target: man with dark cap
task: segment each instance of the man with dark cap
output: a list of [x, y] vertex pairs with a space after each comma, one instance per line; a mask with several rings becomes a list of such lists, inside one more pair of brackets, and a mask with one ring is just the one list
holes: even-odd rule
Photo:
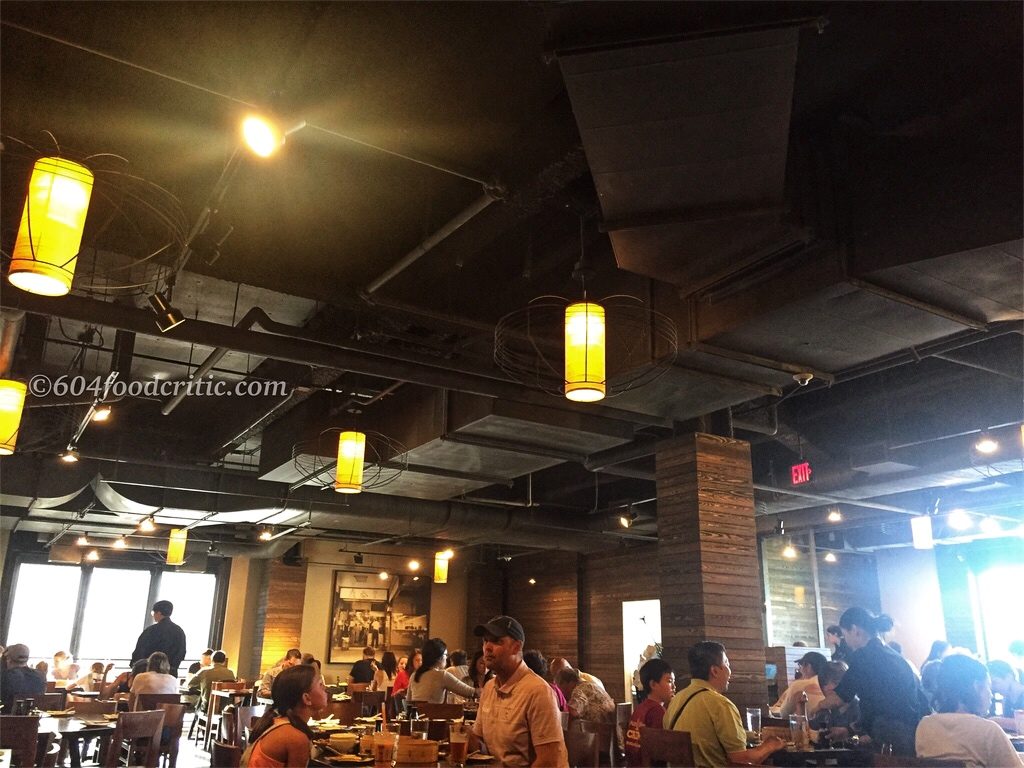
[[152, 606], [152, 616], [155, 623], [143, 630], [138, 639], [136, 647], [132, 655], [132, 663], [148, 659], [152, 653], [159, 651], [167, 655], [169, 664], [169, 674], [178, 676], [178, 668], [186, 653], [186, 640], [184, 630], [170, 620], [174, 606], [170, 601], [160, 600]]
[[38, 696], [44, 693], [46, 685], [44, 677], [35, 670], [28, 667], [28, 662], [30, 655], [28, 646], [22, 644], [13, 644], [7, 648], [4, 654], [7, 666], [0, 677], [0, 692], [5, 714], [12, 713], [14, 699], [29, 698]]
[[473, 729], [474, 736], [483, 741], [488, 753], [494, 756], [500, 765], [521, 768], [532, 766], [547, 768], [568, 768], [568, 758], [561, 726], [560, 715], [553, 691], [545, 680], [530, 670], [523, 660], [524, 630], [518, 621], [508, 616], [496, 616], [488, 622], [475, 627], [474, 634], [481, 638], [485, 664], [495, 675], [483, 688], [477, 717]]

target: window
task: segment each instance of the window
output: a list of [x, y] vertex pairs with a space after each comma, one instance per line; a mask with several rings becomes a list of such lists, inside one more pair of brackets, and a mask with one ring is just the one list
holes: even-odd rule
[[70, 650], [82, 571], [79, 567], [42, 564], [22, 564], [18, 572], [16, 589], [13, 600], [6, 644], [23, 643], [27, 645], [34, 658], [41, 658], [48, 661], [57, 650]]
[[198, 659], [200, 655], [208, 646], [216, 587], [216, 576], [206, 573], [164, 572], [161, 578], [157, 599], [170, 601], [174, 606], [172, 620], [183, 628], [186, 635], [187, 659]]
[[83, 660], [129, 659], [135, 646], [138, 635], [147, 624], [149, 609], [148, 602], [151, 574], [148, 570], [136, 570], [105, 568], [94, 568], [90, 578], [77, 655]]

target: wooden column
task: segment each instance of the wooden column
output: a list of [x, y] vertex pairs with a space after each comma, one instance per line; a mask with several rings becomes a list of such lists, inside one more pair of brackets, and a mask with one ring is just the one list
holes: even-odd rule
[[658, 450], [656, 460], [658, 504], [658, 557], [664, 654], [681, 678], [688, 678], [687, 650], [696, 642], [710, 639], [724, 644], [733, 670], [728, 696], [743, 711], [744, 706], [766, 706], [767, 694], [764, 675], [763, 602], [760, 586], [749, 444], [743, 441], [698, 433], [667, 441]]
[[262, 673], [283, 657], [290, 648], [300, 648], [300, 642], [307, 571], [306, 563], [298, 566], [286, 565], [279, 560], [273, 560], [268, 564], [267, 573], [264, 623], [263, 627], [260, 669]]

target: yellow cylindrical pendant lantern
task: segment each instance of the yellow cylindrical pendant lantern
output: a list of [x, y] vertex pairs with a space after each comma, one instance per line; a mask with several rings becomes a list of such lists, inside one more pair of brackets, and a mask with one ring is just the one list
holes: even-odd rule
[[12, 380], [0, 379], [0, 455], [10, 455], [14, 453], [25, 401], [27, 388], [25, 383]]
[[188, 531], [182, 528], [174, 528], [170, 530], [168, 544], [166, 564], [171, 565], [181, 565], [184, 561], [184, 557], [186, 548]]
[[28, 292], [48, 296], [62, 296], [70, 291], [95, 177], [88, 168], [72, 161], [54, 157], [45, 157], [35, 163], [8, 276], [10, 284]]
[[340, 433], [339, 441], [336, 474], [335, 491], [342, 493], [360, 493], [362, 489], [364, 455], [365, 451], [365, 433], [349, 431]]
[[434, 575], [433, 579], [435, 584], [446, 584], [448, 579], [449, 561], [454, 555], [453, 551], [449, 549], [447, 550], [435, 553], [434, 566]]
[[565, 313], [565, 395], [570, 400], [581, 402], [592, 402], [604, 399], [606, 392], [605, 353], [605, 310], [601, 305], [591, 302], [578, 302], [567, 306]]

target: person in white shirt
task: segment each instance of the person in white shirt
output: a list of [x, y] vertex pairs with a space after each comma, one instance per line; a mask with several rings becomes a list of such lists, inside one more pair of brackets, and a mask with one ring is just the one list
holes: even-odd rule
[[792, 682], [786, 689], [773, 709], [778, 708], [780, 717], [786, 717], [797, 712], [798, 705], [801, 700], [801, 694], [807, 693], [807, 711], [802, 714], [813, 715], [824, 700], [824, 694], [819, 684], [818, 676], [829, 660], [822, 654], [814, 651], [807, 653], [796, 662], [800, 673], [800, 678]]
[[987, 669], [982, 663], [971, 657], [963, 655], [952, 655], [942, 660], [938, 676], [936, 698], [938, 713], [924, 717], [917, 726], [915, 741], [916, 755], [920, 758], [963, 761], [972, 768], [1002, 768], [1024, 765], [1024, 760], [1015, 750], [1008, 737], [997, 723], [985, 719], [992, 697], [991, 685]]
[[393, 652], [387, 651], [382, 656], [381, 662], [374, 674], [374, 678], [371, 684], [371, 691], [386, 691], [394, 686], [398, 670], [398, 663]]
[[130, 693], [133, 700], [137, 695], [145, 693], [164, 694], [175, 694], [179, 692], [179, 683], [176, 676], [169, 674], [169, 661], [167, 655], [162, 652], [154, 652], [148, 657], [147, 666], [147, 671], [134, 676], [131, 684]]

